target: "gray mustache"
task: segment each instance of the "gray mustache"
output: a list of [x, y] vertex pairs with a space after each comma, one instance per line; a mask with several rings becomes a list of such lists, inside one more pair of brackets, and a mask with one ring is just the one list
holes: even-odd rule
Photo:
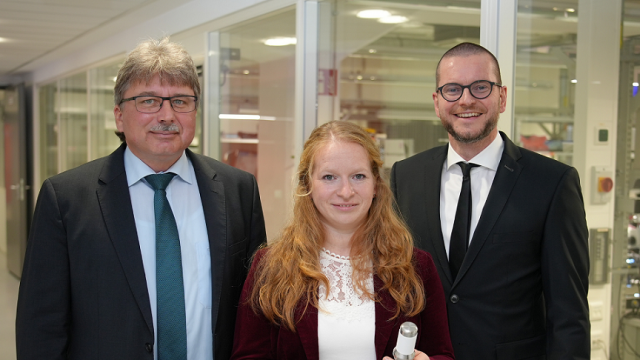
[[173, 132], [179, 132], [179, 128], [175, 123], [174, 125], [173, 123], [168, 125], [164, 124], [159, 124], [154, 126], [149, 130], [152, 131]]

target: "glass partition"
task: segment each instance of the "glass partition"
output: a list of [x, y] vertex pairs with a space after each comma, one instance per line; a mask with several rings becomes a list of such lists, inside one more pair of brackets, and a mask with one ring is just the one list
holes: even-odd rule
[[88, 70], [89, 82], [89, 87], [88, 91], [90, 114], [89, 123], [91, 131], [91, 139], [89, 149], [90, 150], [89, 159], [96, 159], [108, 155], [120, 145], [120, 139], [115, 135], [116, 127], [113, 111], [114, 107], [114, 88], [116, 77], [121, 63], [120, 61]]
[[259, 185], [269, 240], [273, 239], [282, 228], [290, 207], [292, 175], [295, 165], [292, 160], [293, 148], [296, 30], [296, 8], [289, 8], [219, 31], [219, 67], [209, 75], [218, 78], [209, 80], [219, 88], [220, 160], [226, 163], [255, 175]]
[[42, 180], [52, 176], [58, 173], [58, 124], [56, 98], [57, 100], [57, 82], [39, 87], [39, 94], [40, 137], [40, 171]]
[[87, 89], [87, 73], [84, 72], [59, 80], [59, 96], [58, 105], [60, 133], [59, 139], [60, 149], [60, 171], [74, 168], [88, 161], [88, 126], [87, 122], [88, 112]]
[[568, 164], [572, 165], [575, 91], [577, 85], [576, 72], [576, 64], [578, 0], [555, 2], [536, 0], [520, 0], [518, 4], [517, 41], [516, 52], [515, 89], [510, 92], [514, 95], [514, 142], [526, 148], [554, 158]]
[[[332, 119], [353, 121], [367, 127], [378, 140], [384, 155], [385, 167], [387, 171], [397, 161], [422, 151], [448, 142], [447, 134], [435, 113], [432, 96], [436, 86], [435, 73], [437, 63], [446, 50], [463, 41], [480, 43], [480, 0], [461, 1], [399, 1], [395, 2], [371, 1], [335, 1], [335, 57], [333, 62], [325, 62], [326, 69], [320, 68], [319, 73], [321, 79], [327, 79], [324, 86], [319, 86], [319, 113], [327, 102], [324, 98], [330, 98], [334, 110], [324, 112], [333, 114], [331, 118], [319, 118], [319, 124]], [[336, 83], [336, 91], [329, 85], [332, 81]]]

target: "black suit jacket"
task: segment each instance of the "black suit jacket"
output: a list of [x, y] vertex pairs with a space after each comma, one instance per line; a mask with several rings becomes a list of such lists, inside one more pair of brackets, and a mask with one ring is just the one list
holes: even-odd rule
[[[16, 324], [17, 359], [21, 360], [40, 359], [153, 359], [154, 332], [149, 298], [124, 165], [125, 144], [112, 154], [50, 178], [44, 182], [37, 203], [30, 233], [19, 294]], [[248, 270], [247, 261], [266, 237], [263, 215], [255, 178], [249, 174], [187, 150], [195, 172], [203, 207], [210, 246], [212, 274], [212, 322], [214, 329], [214, 355], [217, 360], [228, 359], [230, 355], [238, 300]]]
[[443, 241], [439, 205], [442, 168], [447, 155], [447, 145], [431, 149], [395, 164], [392, 170], [391, 184], [399, 209], [415, 237], [417, 246], [433, 254], [446, 296], [450, 330], [457, 360], [500, 359], [590, 359], [590, 328], [587, 299], [589, 262], [588, 251], [588, 234], [578, 174], [574, 168], [514, 145], [504, 134], [500, 133], [504, 140], [504, 151], [488, 197], [457, 278], [452, 278]]

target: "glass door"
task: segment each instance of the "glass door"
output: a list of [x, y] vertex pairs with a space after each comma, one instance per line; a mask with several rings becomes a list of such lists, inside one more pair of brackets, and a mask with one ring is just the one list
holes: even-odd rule
[[[293, 148], [296, 46], [296, 8], [288, 8], [211, 34], [216, 44], [210, 55], [216, 58], [212, 63], [216, 68], [209, 69], [208, 79], [210, 92], [209, 101], [216, 103], [210, 108], [209, 125], [213, 125], [212, 144], [219, 144], [219, 148], [211, 151], [212, 156], [219, 154], [220, 161], [253, 174], [258, 181], [269, 241], [275, 238], [284, 225], [291, 205], [291, 186], [293, 173], [295, 169]], [[217, 134], [215, 124], [220, 124]]]

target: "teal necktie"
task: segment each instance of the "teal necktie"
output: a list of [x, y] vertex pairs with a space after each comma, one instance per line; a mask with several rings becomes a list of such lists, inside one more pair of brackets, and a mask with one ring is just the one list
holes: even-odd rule
[[175, 175], [174, 173], [148, 175], [145, 178], [155, 191], [154, 196], [154, 206], [156, 230], [156, 274], [157, 296], [157, 340], [158, 360], [187, 360], [186, 322], [183, 278], [180, 243], [177, 225], [167, 198], [165, 189]]

